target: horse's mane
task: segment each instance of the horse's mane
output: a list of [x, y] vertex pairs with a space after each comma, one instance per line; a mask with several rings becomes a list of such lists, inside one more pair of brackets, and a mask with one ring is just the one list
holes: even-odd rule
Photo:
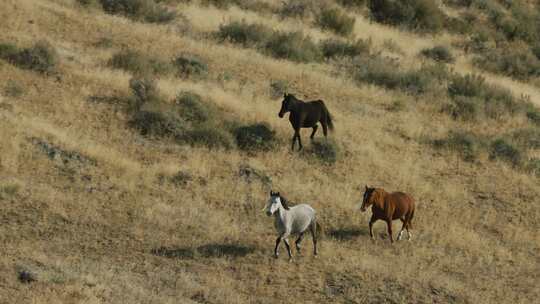
[[287, 210], [289, 210], [289, 204], [288, 206], [289, 201], [283, 196], [281, 195], [279, 196], [283, 207]]

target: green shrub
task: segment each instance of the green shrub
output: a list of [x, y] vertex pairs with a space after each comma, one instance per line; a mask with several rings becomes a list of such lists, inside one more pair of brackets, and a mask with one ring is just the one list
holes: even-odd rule
[[302, 32], [282, 32], [276, 31], [270, 38], [265, 47], [268, 52], [275, 58], [286, 59], [299, 62], [307, 62], [320, 61], [322, 58], [322, 52], [309, 36], [305, 36]]
[[356, 41], [351, 43], [351, 42], [342, 41], [337, 39], [329, 38], [329, 39], [322, 41], [320, 45], [322, 52], [323, 56], [326, 58], [354, 57], [363, 54], [369, 54], [371, 46], [371, 41], [366, 41], [359, 39]]
[[411, 29], [424, 31], [437, 32], [443, 27], [444, 15], [435, 2], [430, 0], [370, 0], [368, 4], [372, 17], [378, 22], [393, 25], [402, 25]]
[[275, 132], [271, 129], [269, 125], [262, 123], [258, 123], [249, 125], [237, 127], [234, 131], [235, 136], [237, 145], [240, 149], [250, 151], [267, 151], [273, 148], [275, 145], [276, 138], [275, 137]]
[[536, 43], [536, 44], [532, 46], [531, 50], [534, 55], [535, 55], [538, 60], [540, 60], [540, 43]]
[[204, 78], [208, 73], [208, 67], [206, 63], [201, 59], [196, 56], [192, 55], [183, 55], [174, 59], [173, 64], [177, 71], [177, 76], [185, 78]]
[[474, 0], [444, 0], [443, 2], [448, 5], [453, 6], [458, 6], [469, 7], [473, 4]]
[[309, 149], [307, 152], [314, 156], [323, 163], [328, 164], [334, 164], [339, 158], [339, 150], [338, 146], [334, 141], [325, 139], [323, 140], [313, 140]]
[[340, 35], [344, 36], [348, 36], [354, 31], [355, 18], [349, 16], [340, 9], [338, 8], [323, 8], [317, 17], [316, 23], [323, 29], [330, 30]]
[[45, 74], [54, 72], [58, 62], [58, 56], [56, 51], [47, 41], [38, 41], [32, 47], [21, 49], [17, 48], [15, 45], [7, 43], [0, 44], [0, 58], [5, 60], [18, 67], [24, 69], [33, 70]]
[[171, 64], [168, 62], [160, 60], [156, 58], [152, 58], [137, 51], [127, 50], [123, 50], [113, 55], [113, 57], [109, 61], [110, 66], [117, 69], [121, 69], [125, 71], [131, 72], [137, 75], [144, 75], [148, 74], [161, 75], [170, 73], [172, 69]]
[[505, 161], [510, 163], [515, 167], [519, 166], [522, 160], [522, 156], [521, 153], [515, 146], [503, 139], [498, 139], [491, 143], [490, 150], [490, 159], [493, 160], [497, 159]]
[[463, 160], [468, 161], [473, 161], [477, 159], [480, 151], [481, 143], [482, 142], [478, 137], [471, 133], [467, 132], [453, 131], [448, 134], [446, 138], [433, 141], [434, 148], [444, 148], [458, 153]]
[[448, 48], [444, 46], [436, 46], [432, 48], [427, 48], [422, 50], [421, 53], [424, 56], [432, 59], [439, 62], [451, 63], [455, 60], [453, 56]]
[[272, 30], [266, 26], [262, 24], [254, 23], [248, 23], [244, 21], [232, 21], [232, 22], [225, 24], [220, 25], [217, 35], [220, 39], [229, 41], [234, 43], [241, 44], [245, 47], [254, 47], [263, 45], [269, 40], [272, 35]]
[[175, 19], [176, 15], [176, 12], [170, 11], [165, 7], [155, 3], [153, 0], [99, 0], [105, 12], [115, 15], [122, 15], [135, 20], [153, 23], [168, 23]]

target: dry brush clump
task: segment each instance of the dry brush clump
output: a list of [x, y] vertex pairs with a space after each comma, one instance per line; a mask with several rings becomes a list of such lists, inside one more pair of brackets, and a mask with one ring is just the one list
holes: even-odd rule
[[421, 51], [421, 55], [434, 60], [438, 62], [450, 63], [454, 63], [455, 59], [451, 52], [449, 48], [444, 46], [438, 45], [440, 46], [435, 46], [431, 48], [426, 48]]
[[125, 16], [134, 20], [152, 23], [167, 23], [173, 21], [176, 16], [176, 12], [171, 10], [151, 0], [99, 0], [104, 11], [110, 14]]
[[316, 24], [323, 29], [332, 31], [342, 36], [347, 36], [351, 35], [354, 29], [355, 18], [347, 15], [344, 11], [336, 7], [332, 8], [330, 7], [328, 8], [323, 8], [316, 17]]
[[170, 62], [166, 61], [150, 56], [138, 51], [130, 50], [121, 50], [113, 55], [111, 59], [109, 60], [108, 65], [114, 68], [123, 70], [138, 75], [145, 75], [149, 74], [156, 75], [165, 75], [171, 73], [173, 69]]
[[42, 40], [35, 43], [33, 46], [21, 49], [14, 45], [9, 43], [0, 43], [0, 59], [3, 59], [16, 66], [23, 69], [33, 70], [43, 74], [49, 74], [55, 72], [59, 61], [59, 57], [54, 47], [46, 41]]
[[404, 26], [410, 29], [429, 32], [438, 32], [443, 28], [445, 17], [443, 12], [441, 11], [436, 2], [428, 0], [405, 0], [401, 1], [391, 0], [370, 0], [368, 4], [371, 14], [371, 15], [375, 21], [387, 24]]

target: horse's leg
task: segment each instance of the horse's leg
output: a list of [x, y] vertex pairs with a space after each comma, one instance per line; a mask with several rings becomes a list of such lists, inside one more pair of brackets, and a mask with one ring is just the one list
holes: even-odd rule
[[292, 256], [290, 246], [287, 238], [283, 238], [284, 243], [285, 243], [289, 258], [290, 261], [292, 258]]
[[301, 140], [300, 132], [300, 128], [299, 127], [296, 131], [295, 129], [295, 134], [296, 134], [299, 146], [298, 152], [299, 151], [303, 149], [303, 148]]
[[304, 232], [301, 232], [299, 236], [295, 242], [295, 245], [298, 252], [300, 252], [301, 249], [300, 244], [302, 241], [304, 237]]
[[312, 236], [312, 238], [314, 249], [314, 256], [317, 256], [317, 239], [316, 222], [313, 221], [310, 226], [310, 232]]
[[297, 133], [296, 135], [296, 130], [295, 132], [292, 139], [292, 143], [291, 150], [295, 151], [294, 150], [294, 149]]
[[393, 243], [392, 225], [392, 220], [390, 219], [388, 219], [386, 220], [387, 224], [387, 228], [391, 243]]
[[277, 258], [278, 258], [279, 253], [278, 252], [279, 245], [281, 241], [281, 234], [276, 240], [275, 244], [274, 257]]
[[310, 139], [313, 140], [314, 138], [314, 136], [318, 128], [318, 125], [316, 124], [312, 127], [313, 129], [311, 136], [310, 134]]
[[407, 229], [407, 233], [409, 234], [407, 226], [407, 219], [400, 219], [402, 222], [402, 227], [399, 233], [398, 234], [397, 241], [401, 240], [402, 235], [405, 229]]
[[372, 215], [372, 216], [369, 223], [369, 231], [371, 239], [374, 240], [373, 232], [372, 230], [373, 224], [377, 221], [377, 217], [376, 219], [375, 215]]

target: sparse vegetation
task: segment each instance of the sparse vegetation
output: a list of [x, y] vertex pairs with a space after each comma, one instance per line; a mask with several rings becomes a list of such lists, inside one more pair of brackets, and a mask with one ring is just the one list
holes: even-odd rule
[[[531, 278], [531, 265], [537, 265], [540, 207], [539, 76], [516, 77], [499, 71], [497, 76], [474, 64], [474, 57], [496, 51], [527, 52], [535, 56], [534, 27], [522, 34], [512, 30], [520, 21], [512, 7], [525, 6], [533, 16], [539, 8], [537, 1], [476, 0], [457, 6], [430, 0], [446, 14], [436, 35], [408, 23], [382, 25], [371, 20], [369, 7], [344, 5], [345, 0], [293, 0], [286, 4], [305, 4], [303, 13], [285, 18], [281, 0], [230, 0], [228, 9], [202, 5], [203, 0], [152, 0], [156, 5], [177, 10], [177, 18], [168, 24], [148, 24], [144, 17], [104, 13], [99, 0], [85, 8], [76, 1], [4, 0], [1, 5], [0, 58], [0, 239], [0, 298], [15, 303], [290, 303], [527, 303], [536, 298], [537, 281]], [[311, 239], [307, 234], [299, 254], [292, 245], [293, 261], [288, 264], [283, 242], [277, 261], [271, 256], [275, 243], [273, 219], [260, 210], [268, 203], [270, 190], [281, 192], [294, 205], [305, 203], [312, 205], [323, 230], [318, 258], [313, 258]], [[399, 241], [390, 246], [384, 222], [378, 222], [373, 226], [375, 241], [370, 240], [368, 224], [371, 212], [356, 212], [365, 185], [410, 193], [417, 203], [411, 242]], [[304, 151], [291, 151], [292, 131], [288, 117], [277, 117], [285, 91], [305, 100], [323, 99], [332, 115], [336, 130], [324, 138], [320, 123], [312, 145], [309, 128], [301, 130]], [[58, 61], [50, 74], [22, 68], [9, 59], [44, 37], [58, 52]], [[310, 62], [275, 57], [268, 45], [275, 36], [295, 32], [310, 38]], [[321, 10], [337, 6], [356, 20], [353, 32], [347, 38], [321, 29], [316, 22]], [[130, 51], [165, 64], [165, 72], [135, 72], [115, 69], [108, 63], [115, 54]], [[244, 43], [218, 36], [220, 23], [229, 24], [236, 20], [264, 26], [269, 35]], [[422, 49], [445, 45], [456, 59], [454, 65], [422, 57]], [[36, 281], [19, 280], [23, 271], [35, 274]], [[283, 49], [290, 47], [305, 53], [304, 47], [283, 42]], [[273, 133], [272, 146], [262, 138]], [[409, 1], [392, 0], [405, 8]], [[394, 221], [394, 236], [402, 226]]]
[[169, 62], [165, 61], [145, 55], [137, 51], [127, 50], [123, 50], [113, 55], [113, 56], [109, 61], [109, 65], [114, 68], [121, 69], [132, 73], [136, 75], [144, 75], [148, 74], [159, 75], [164, 75], [170, 73], [172, 70], [171, 64]]
[[354, 57], [363, 54], [367, 55], [370, 51], [371, 45], [370, 41], [358, 40], [354, 42], [348, 42], [330, 38], [321, 42], [321, 47], [323, 55], [326, 58]]
[[348, 36], [353, 32], [355, 22], [355, 18], [349, 16], [339, 8], [326, 8], [321, 11], [317, 17], [317, 21], [318, 26], [324, 29], [330, 30], [340, 35], [344, 36]]
[[232, 21], [232, 22], [225, 24], [220, 25], [219, 30], [217, 36], [223, 40], [226, 40], [234, 43], [241, 44], [245, 47], [259, 47], [268, 41], [272, 34], [272, 30], [266, 26], [262, 24], [255, 24], [248, 23], [244, 21]]

